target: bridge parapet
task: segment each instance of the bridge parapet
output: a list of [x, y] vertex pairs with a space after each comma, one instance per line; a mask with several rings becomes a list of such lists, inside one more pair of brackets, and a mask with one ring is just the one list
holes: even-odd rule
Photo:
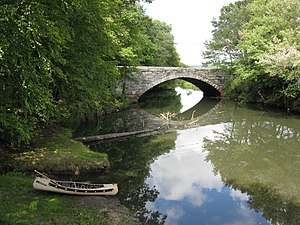
[[214, 96], [214, 97], [222, 95], [224, 89], [225, 77], [223, 73], [216, 70], [211, 69], [195, 68], [173, 67], [146, 67], [137, 67], [137, 71], [132, 73], [132, 80], [126, 82], [126, 96], [133, 102], [137, 102], [139, 98], [146, 92], [157, 85], [166, 81], [177, 79], [183, 79], [194, 84], [202, 90], [206, 96]]

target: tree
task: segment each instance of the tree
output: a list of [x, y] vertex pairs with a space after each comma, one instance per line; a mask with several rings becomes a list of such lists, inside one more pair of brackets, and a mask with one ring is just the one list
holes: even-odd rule
[[252, 97], [247, 101], [257, 101], [278, 106], [282, 106], [288, 109], [299, 109], [300, 90], [299, 79], [300, 81], [299, 70], [299, 50], [300, 46], [299, 31], [299, 16], [300, 10], [298, 6], [298, 2], [294, 0], [286, 0], [282, 1], [276, 0], [265, 1], [259, 0], [254, 0], [250, 6], [251, 19], [243, 28], [241, 32], [241, 41], [238, 46], [238, 49], [243, 52], [243, 57], [236, 60], [237, 72], [238, 76], [236, 82], [233, 87], [240, 84], [245, 85], [248, 83], [257, 84], [257, 86], [251, 85], [251, 90]]
[[222, 66], [223, 69], [230, 71], [231, 77], [225, 92], [230, 96], [242, 102], [262, 103], [282, 107], [284, 107], [289, 110], [300, 110], [299, 59], [300, 54], [299, 25], [299, 17], [300, 11], [297, 0], [286, 0], [282, 1], [276, 0], [255, 0], [247, 1], [243, 1], [234, 3], [224, 7], [218, 21], [213, 21], [214, 28], [212, 41], [207, 43], [207, 51], [204, 53], [213, 65]]
[[[2, 1], [0, 5], [0, 63], [1, 63], [0, 70], [1, 97], [0, 106], [0, 125], [1, 141], [18, 145], [23, 142], [28, 142], [35, 131], [35, 127], [38, 122], [45, 121], [54, 116], [59, 111], [56, 100], [52, 97], [52, 91], [50, 87], [54, 85], [54, 79], [64, 77], [59, 66], [65, 62], [62, 55], [66, 42], [70, 41], [70, 36], [63, 23], [58, 24], [51, 20], [47, 6], [55, 1], [25, 1]], [[59, 1], [56, 6], [63, 10], [67, 11], [65, 1]]]
[[[138, 4], [139, 0], [33, 0], [11, 1], [5, 0], [0, 2], [0, 87], [2, 99], [0, 101], [0, 143], [16, 146], [29, 142], [33, 136], [37, 134], [37, 129], [42, 123], [57, 122], [75, 118], [82, 119], [105, 108], [122, 105], [116, 93], [116, 85], [128, 78], [128, 73], [120, 73], [118, 66], [154, 65], [157, 56], [164, 52], [164, 65], [175, 65], [178, 59], [175, 50], [169, 28], [162, 35], [163, 39], [155, 40], [151, 38], [143, 27], [144, 21], [150, 29], [157, 29], [156, 24], [147, 16]], [[165, 45], [160, 45], [160, 40], [167, 40]]]
[[118, 59], [121, 65], [132, 66], [140, 65], [153, 66], [179, 66], [179, 57], [174, 44], [174, 37], [171, 33], [172, 29], [171, 26], [157, 20], [154, 20], [146, 15], [142, 7], [138, 5], [131, 5], [123, 8], [121, 15], [121, 22], [123, 25], [123, 32], [117, 32], [120, 34], [121, 46], [120, 54]]
[[114, 102], [113, 89], [117, 81], [118, 73], [116, 66], [118, 64], [116, 57], [119, 47], [118, 39], [112, 30], [119, 25], [116, 23], [117, 17], [117, 11], [119, 8], [119, 3], [116, 1], [83, 0], [78, 2], [67, 19], [68, 23], [67, 26], [71, 29], [72, 41], [68, 42], [64, 55], [66, 63], [61, 67], [66, 79], [57, 80], [57, 92], [56, 97], [62, 101], [72, 114], [72, 116], [79, 116], [79, 118], [91, 114], [95, 111], [101, 110]]
[[244, 24], [248, 22], [250, 18], [249, 10], [247, 6], [252, 0], [245, 0], [241, 1], [238, 1], [225, 6], [221, 9], [221, 14], [219, 18], [212, 21], [213, 28], [212, 34], [213, 38], [205, 43], [207, 50], [203, 53], [206, 60], [205, 65], [211, 65], [219, 67], [226, 69], [230, 69], [233, 65], [233, 60], [239, 58], [243, 55], [240, 50], [236, 48], [240, 41], [240, 32]]
[[146, 32], [156, 47], [156, 51], [155, 53], [153, 65], [156, 66], [167, 66], [165, 67], [172, 66], [179, 66], [180, 62], [179, 56], [176, 50], [174, 42], [174, 37], [171, 33], [172, 30], [171, 26], [165, 23], [157, 20], [153, 20], [151, 28]]

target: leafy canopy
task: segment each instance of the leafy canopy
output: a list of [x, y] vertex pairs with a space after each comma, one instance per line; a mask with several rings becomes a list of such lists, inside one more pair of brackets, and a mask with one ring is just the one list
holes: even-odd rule
[[118, 66], [156, 65], [173, 66], [179, 65], [179, 58], [176, 52], [170, 26], [153, 20], [146, 15], [137, 0], [9, 0], [2, 0], [0, 4], [0, 90], [1, 97], [0, 104], [0, 143], [16, 146], [29, 142], [36, 133], [41, 124], [76, 118], [85, 118], [98, 111], [110, 107], [118, 106], [122, 104], [116, 92], [116, 86], [128, 78], [127, 74], [119, 72]]
[[222, 9], [222, 13], [218, 21], [213, 22], [215, 29], [213, 32], [213, 37], [207, 44], [207, 50], [204, 55], [210, 60], [208, 63], [224, 68], [229, 71], [231, 75], [228, 84], [227, 93], [231, 96], [243, 102], [256, 102], [283, 107], [289, 110], [296, 110], [300, 111], [300, 74], [299, 70], [300, 54], [300, 21], [299, 17], [300, 13], [299, 2], [296, 0], [251, 0], [243, 0], [226, 6]]

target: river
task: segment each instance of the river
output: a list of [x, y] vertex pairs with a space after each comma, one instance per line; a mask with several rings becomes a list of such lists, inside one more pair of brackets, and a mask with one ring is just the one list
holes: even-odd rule
[[214, 99], [202, 99], [202, 92], [177, 88], [176, 91], [150, 93], [142, 99], [139, 105], [107, 117], [95, 124], [86, 124], [82, 126], [78, 135], [82, 135], [129, 131], [151, 127], [164, 126], [166, 131], [152, 135], [88, 144], [96, 151], [106, 152], [109, 156], [111, 167], [108, 174], [97, 178], [110, 182], [118, 182], [120, 191], [118, 195], [122, 203], [132, 210], [141, 224], [188, 224], [227, 225], [285, 224], [292, 225], [300, 224], [300, 115], [288, 115], [283, 112], [262, 108], [241, 107], [230, 101], [218, 101]]

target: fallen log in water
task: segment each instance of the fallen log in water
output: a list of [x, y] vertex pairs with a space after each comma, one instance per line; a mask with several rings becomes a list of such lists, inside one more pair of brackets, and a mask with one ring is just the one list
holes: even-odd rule
[[84, 137], [80, 137], [74, 138], [76, 141], [85, 142], [89, 142], [105, 140], [112, 139], [127, 137], [139, 135], [145, 134], [149, 134], [154, 132], [160, 129], [158, 128], [154, 129], [150, 129], [137, 131], [131, 132], [114, 133], [108, 134], [100, 135]]

